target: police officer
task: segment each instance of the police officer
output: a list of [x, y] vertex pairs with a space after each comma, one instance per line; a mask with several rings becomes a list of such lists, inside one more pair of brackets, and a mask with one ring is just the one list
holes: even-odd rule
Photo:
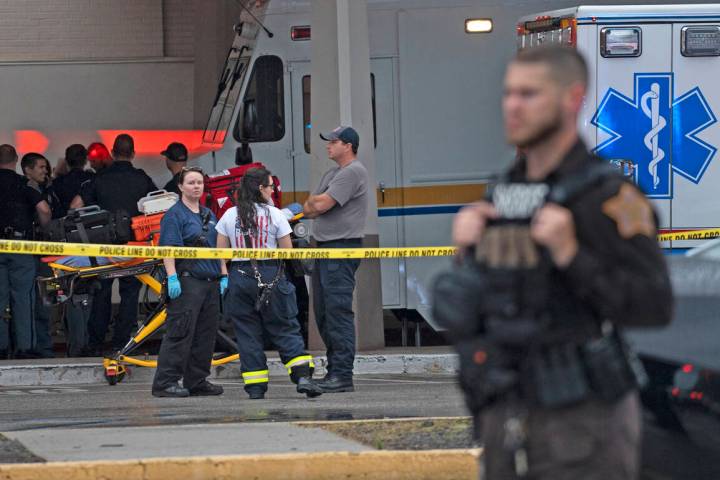
[[[115, 139], [112, 152], [114, 161], [108, 166], [103, 168], [89, 181], [82, 184], [81, 193], [72, 200], [71, 208], [77, 208], [86, 205], [98, 205], [103, 209], [114, 213], [123, 212], [131, 217], [140, 215], [137, 205], [138, 200], [157, 189], [153, 181], [143, 170], [135, 168], [131, 163], [135, 156], [134, 141], [129, 134], [120, 134]], [[119, 279], [121, 302], [112, 340], [112, 350], [118, 350], [126, 344], [137, 321], [138, 297], [141, 285], [135, 277], [124, 277]], [[101, 352], [111, 315], [112, 280], [104, 280], [100, 289], [94, 297], [92, 314], [88, 325], [89, 347], [97, 353]]]
[[[474, 246], [481, 287], [473, 293], [482, 299], [478, 320], [473, 332], [478, 340], [471, 351], [464, 350], [469, 341], [459, 340], [464, 370], [476, 372], [478, 377], [464, 379], [473, 396], [471, 404], [479, 414], [486, 479], [632, 479], [638, 477], [641, 416], [637, 387], [637, 370], [617, 331], [624, 325], [662, 325], [670, 322], [672, 294], [664, 259], [656, 241], [656, 218], [648, 201], [635, 185], [619, 175], [603, 173], [602, 161], [590, 154], [578, 136], [577, 123], [587, 86], [587, 68], [581, 55], [571, 48], [542, 47], [520, 51], [506, 71], [503, 105], [507, 141], [524, 152], [492, 195], [492, 202], [479, 202], [460, 211], [453, 224], [453, 240], [468, 256]], [[513, 223], [528, 207], [532, 209], [529, 223]]]
[[65, 163], [68, 169], [67, 173], [54, 179], [53, 185], [59, 201], [59, 209], [60, 217], [67, 215], [71, 203], [75, 196], [79, 194], [81, 185], [93, 177], [93, 172], [85, 169], [88, 161], [88, 153], [85, 147], [80, 144], [74, 144], [67, 147], [65, 153]]
[[[65, 153], [64, 164], [67, 171], [63, 174], [56, 177], [53, 183], [54, 189], [59, 201], [60, 217], [67, 215], [71, 202], [80, 192], [83, 183], [92, 179], [94, 172], [86, 169], [88, 161], [88, 151], [82, 144], [72, 144], [66, 148]], [[67, 338], [67, 356], [74, 357], [85, 355], [88, 341], [87, 325], [91, 309], [90, 303], [92, 297], [88, 297], [89, 301], [78, 304], [74, 302], [67, 302], [64, 307]]]
[[[50, 178], [50, 163], [42, 154], [31, 152], [24, 155], [21, 160], [21, 168], [27, 180], [27, 185], [39, 192], [43, 200], [47, 202], [51, 210], [51, 217], [55, 219], [64, 215], [60, 202]], [[51, 319], [52, 313], [50, 307], [43, 304], [39, 293], [34, 288], [34, 312], [33, 319], [36, 338], [34, 352], [38, 357], [49, 358], [54, 357], [53, 344], [51, 332]], [[36, 266], [36, 275], [40, 277], [48, 277], [52, 275], [52, 269], [43, 261], [41, 256], [35, 256]], [[35, 227], [33, 239], [41, 239], [42, 233]], [[37, 228], [40, 222], [35, 222]]]
[[[313, 218], [313, 236], [320, 248], [357, 248], [362, 245], [368, 202], [368, 173], [364, 166], [356, 157], [359, 146], [359, 135], [352, 127], [341, 126], [319, 136], [327, 142], [327, 154], [337, 165], [329, 170], [322, 176], [318, 187], [303, 205], [305, 217]], [[316, 260], [312, 275], [313, 308], [318, 329], [327, 348], [327, 376], [319, 383], [325, 393], [349, 392], [354, 391], [353, 368], [355, 353], [355, 325], [352, 303], [356, 272], [360, 262], [356, 259], [343, 260], [333, 259], [329, 260]]]
[[[312, 378], [313, 365], [312, 358], [305, 350], [298, 320], [295, 287], [286, 278], [283, 269], [283, 262], [274, 260], [258, 261], [234, 258], [230, 265], [229, 288], [225, 304], [226, 314], [234, 324], [241, 363], [242, 376], [250, 399], [262, 399], [267, 391], [269, 375], [264, 349], [263, 331], [267, 332], [278, 351], [298, 392], [310, 397], [320, 396], [322, 391]], [[218, 223], [218, 248], [292, 248], [290, 236], [291, 228], [287, 219], [271, 202], [275, 186], [271, 173], [264, 168], [253, 168], [245, 172], [236, 195], [236, 208], [226, 211]]]
[[[14, 358], [28, 358], [34, 356], [31, 352], [35, 338], [33, 318], [33, 291], [36, 272], [36, 260], [30, 255], [8, 254], [4, 253], [0, 255], [0, 310], [4, 311], [9, 302], [13, 314], [9, 322], [0, 319], [0, 359], [6, 359], [10, 351], [10, 322], [12, 323]], [[0, 220], [0, 235], [3, 239], [26, 240], [31, 238], [33, 227], [33, 220], [36, 213], [42, 226], [47, 225], [51, 218], [50, 206], [42, 199], [41, 193], [27, 185], [27, 179], [15, 172], [17, 166], [18, 158], [15, 148], [10, 145], [0, 145]]]
[[51, 169], [49, 161], [41, 154], [35, 152], [31, 152], [24, 155], [21, 160], [21, 169], [27, 180], [28, 185], [40, 192], [42, 197], [50, 206], [53, 219], [64, 216], [61, 208], [59, 200], [50, 177]]
[[187, 148], [182, 143], [174, 142], [169, 144], [167, 148], [161, 153], [166, 159], [166, 166], [172, 175], [172, 178], [168, 181], [164, 187], [164, 190], [180, 194], [180, 191], [178, 187], [178, 181], [182, 171], [187, 165], [188, 155]]
[[[167, 328], [158, 357], [158, 365], [152, 387], [152, 394], [157, 397], [178, 397], [220, 395], [224, 389], [205, 380], [209, 374], [220, 312], [220, 297], [228, 285], [227, 273], [225, 263], [218, 260], [176, 260], [168, 257], [164, 262], [168, 278], [168, 295], [170, 299], [166, 324]], [[166, 212], [161, 222], [160, 246], [173, 246], [216, 247], [216, 216], [208, 209], [200, 205], [204, 184], [204, 176], [200, 167], [184, 168], [177, 179], [182, 199]], [[182, 377], [183, 387], [177, 384]]]

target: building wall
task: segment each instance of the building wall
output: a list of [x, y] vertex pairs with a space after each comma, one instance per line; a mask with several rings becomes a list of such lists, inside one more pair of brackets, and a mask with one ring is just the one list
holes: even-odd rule
[[[52, 162], [63, 156], [64, 149], [71, 143], [86, 143], [105, 139], [102, 131], [159, 131], [171, 136], [174, 131], [187, 132], [195, 128], [195, 46], [196, 2], [187, 0], [0, 0], [0, 110], [13, 114], [0, 116], [0, 141], [16, 144], [24, 154], [30, 149], [45, 153]], [[157, 150], [156, 155], [146, 149], [137, 162], [164, 184], [165, 168]], [[199, 84], [216, 85], [217, 68], [210, 76], [199, 76]], [[206, 117], [210, 106], [202, 104], [196, 107], [204, 111], [197, 118]]]
[[0, 8], [0, 61], [12, 61], [159, 57], [163, 56], [163, 2], [159, 0], [1, 0]]

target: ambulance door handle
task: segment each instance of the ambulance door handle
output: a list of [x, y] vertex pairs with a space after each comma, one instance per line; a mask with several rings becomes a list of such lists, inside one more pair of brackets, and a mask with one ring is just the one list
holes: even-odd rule
[[385, 183], [381, 181], [378, 186], [380, 186], [379, 187], [381, 194], [382, 203], [385, 203]]

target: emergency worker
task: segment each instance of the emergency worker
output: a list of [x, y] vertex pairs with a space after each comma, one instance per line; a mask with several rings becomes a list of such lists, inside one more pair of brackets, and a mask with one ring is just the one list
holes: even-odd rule
[[[0, 311], [4, 311], [9, 302], [12, 313], [10, 320], [0, 319], [0, 359], [6, 359], [9, 353], [13, 353], [15, 358], [29, 358], [34, 356], [32, 350], [35, 339], [33, 316], [33, 293], [36, 270], [36, 259], [31, 255], [1, 253], [0, 258]], [[7, 240], [30, 240], [32, 233], [34, 217], [36, 213], [40, 223], [44, 226], [50, 222], [51, 216], [50, 206], [42, 199], [41, 193], [27, 185], [27, 179], [16, 173], [18, 158], [15, 147], [3, 143], [0, 147], [0, 222], [0, 237]], [[14, 335], [12, 342], [12, 352], [10, 334], [11, 329]]]
[[172, 178], [168, 181], [164, 187], [164, 190], [180, 194], [180, 191], [178, 187], [178, 181], [182, 171], [187, 165], [188, 155], [187, 148], [182, 143], [174, 142], [169, 144], [167, 148], [161, 153], [166, 158], [166, 166], [172, 175]]
[[[324, 173], [317, 188], [303, 206], [305, 216], [313, 219], [313, 235], [319, 248], [361, 248], [368, 205], [368, 173], [364, 166], [356, 157], [359, 146], [359, 135], [352, 127], [340, 126], [330, 132], [319, 134], [327, 143], [327, 154], [337, 165]], [[360, 263], [359, 259], [315, 260], [312, 276], [313, 307], [319, 332], [327, 348], [327, 376], [319, 382], [325, 393], [354, 392], [353, 371], [355, 352], [355, 322], [352, 304], [356, 272]]]
[[[234, 324], [241, 363], [242, 376], [250, 399], [263, 399], [268, 387], [269, 372], [264, 351], [263, 330], [268, 333], [290, 375], [291, 380], [296, 384], [296, 390], [310, 398], [321, 395], [322, 391], [312, 378], [313, 366], [312, 357], [305, 350], [298, 320], [295, 287], [286, 279], [282, 261], [270, 260], [252, 260], [236, 258], [229, 265], [229, 288], [225, 301], [225, 313]], [[248, 248], [259, 249], [292, 248], [290, 235], [291, 228], [287, 219], [272, 203], [274, 182], [270, 172], [262, 168], [253, 168], [244, 173], [237, 192], [236, 208], [228, 210], [222, 217], [217, 226], [219, 248]]]
[[[135, 168], [132, 164], [135, 154], [133, 138], [127, 134], [120, 134], [115, 139], [112, 152], [113, 160], [110, 165], [99, 170], [91, 180], [82, 184], [80, 194], [71, 201], [71, 208], [78, 208], [87, 205], [99, 205], [101, 209], [114, 213], [123, 213], [132, 217], [140, 214], [137, 205], [138, 200], [157, 189], [151, 178], [141, 169]], [[112, 349], [117, 350], [123, 347], [127, 342], [137, 321], [138, 299], [141, 283], [134, 277], [124, 277], [119, 279], [121, 302], [112, 340]], [[111, 316], [112, 280], [103, 280], [101, 288], [94, 294], [93, 309], [88, 325], [89, 347], [96, 353], [101, 353]]]
[[[220, 313], [220, 297], [228, 287], [226, 264], [219, 260], [177, 260], [172, 257], [163, 260], [167, 274], [169, 302], [167, 312], [167, 330], [162, 342], [152, 389], [153, 396], [161, 397], [209, 396], [222, 394], [224, 389], [205, 380], [209, 374]], [[207, 208], [200, 205], [204, 184], [204, 174], [199, 167], [184, 168], [179, 174], [178, 183], [182, 198], [165, 213], [161, 222], [160, 246], [216, 247], [216, 216]], [[181, 378], [183, 382], [182, 388], [178, 383]]]
[[446, 324], [468, 316], [462, 311], [466, 302], [479, 305], [469, 324], [454, 332], [462, 361], [461, 380], [469, 396], [471, 409], [479, 415], [486, 479], [637, 479], [641, 421], [638, 387], [641, 377], [636, 359], [629, 354], [618, 331], [625, 325], [643, 326], [667, 324], [671, 318], [672, 294], [666, 266], [656, 240], [656, 219], [651, 205], [638, 188], [588, 152], [576, 129], [589, 77], [585, 62], [577, 50], [554, 46], [522, 50], [508, 66], [504, 82], [503, 112], [507, 141], [524, 151], [491, 196], [492, 203], [484, 201], [462, 209], [453, 222], [453, 240], [473, 266], [465, 271], [479, 286], [446, 306], [436, 294], [436, 311]]

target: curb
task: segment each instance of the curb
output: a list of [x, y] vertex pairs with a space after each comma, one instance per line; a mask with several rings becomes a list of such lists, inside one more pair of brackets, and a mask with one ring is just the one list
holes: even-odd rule
[[[0, 386], [32, 386], [73, 385], [106, 383], [101, 358], [96, 363], [44, 364], [18, 364], [4, 365], [0, 361]], [[364, 354], [356, 355], [354, 373], [358, 375], [369, 374], [456, 374], [460, 365], [456, 354]], [[241, 379], [240, 362], [233, 363], [212, 368], [211, 379]], [[149, 382], [154, 374], [153, 368], [131, 366], [131, 375], [124, 381]], [[287, 370], [279, 359], [277, 357], [268, 359], [269, 376], [287, 376]], [[316, 375], [325, 375], [326, 356], [315, 357]]]
[[389, 451], [352, 453], [342, 452], [331, 452], [312, 454], [291, 454], [248, 456], [222, 456], [187, 458], [168, 458], [122, 461], [62, 462], [32, 464], [0, 465], [0, 480], [57, 480], [101, 478], [105, 480], [164, 480], [170, 478], [191, 478], [195, 480], [206, 480], [240, 478], [261, 478], [265, 480], [334, 480], [340, 478], [348, 480], [478, 480], [478, 460], [482, 449], [462, 450]]

